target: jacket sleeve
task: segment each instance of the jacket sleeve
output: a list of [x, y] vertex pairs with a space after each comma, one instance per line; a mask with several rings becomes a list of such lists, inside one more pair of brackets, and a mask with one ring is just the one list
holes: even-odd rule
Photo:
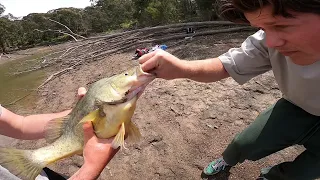
[[269, 57], [268, 49], [265, 44], [265, 35], [264, 31], [260, 30], [254, 34], [250, 36], [242, 43], [241, 47], [237, 48], [232, 48], [227, 52], [218, 57], [221, 61], [224, 67], [229, 74], [234, 80], [240, 84], [243, 84], [248, 81], [252, 78], [256, 76], [271, 70], [271, 65]]

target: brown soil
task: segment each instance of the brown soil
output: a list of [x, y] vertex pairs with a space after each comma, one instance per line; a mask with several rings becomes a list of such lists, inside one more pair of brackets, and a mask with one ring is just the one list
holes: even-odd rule
[[[183, 79], [167, 81], [158, 78], [149, 85], [139, 100], [133, 121], [140, 128], [143, 138], [139, 143], [128, 145], [128, 150], [120, 151], [102, 173], [99, 179], [122, 180], [132, 179], [136, 180], [147, 179], [201, 179], [200, 175], [204, 167], [212, 160], [219, 157], [233, 137], [249, 125], [259, 113], [280, 98], [281, 94], [271, 72], [269, 72], [253, 79], [246, 84], [241, 86], [230, 78], [216, 83], [205, 84]], [[29, 109], [28, 113], [40, 113], [55, 112], [74, 107], [77, 87], [84, 86], [88, 88], [91, 83], [101, 78], [119, 73], [138, 63], [130, 59], [134, 52], [128, 52], [111, 56], [102, 60], [82, 65], [76, 69], [49, 82], [39, 93], [39, 101], [35, 102], [35, 108]], [[181, 58], [191, 60], [215, 57], [233, 47], [238, 47], [250, 32], [215, 35], [195, 38], [171, 49], [170, 42], [166, 42], [169, 47], [168, 51]], [[302, 147], [291, 147], [255, 162], [247, 161], [232, 168], [229, 173], [224, 173], [212, 179], [235, 179], [244, 180], [255, 179], [260, 174], [260, 168], [276, 164], [283, 161], [291, 160], [302, 151]], [[57, 172], [70, 176], [82, 165], [82, 157], [76, 156], [59, 161], [50, 167]], [[43, 146], [45, 141], [18, 141], [15, 146], [21, 148], [33, 148]]]

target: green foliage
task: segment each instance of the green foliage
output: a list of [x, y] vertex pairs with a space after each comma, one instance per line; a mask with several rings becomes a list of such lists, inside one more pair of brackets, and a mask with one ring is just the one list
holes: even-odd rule
[[218, 18], [213, 9], [214, 0], [148, 0], [89, 0], [93, 4], [83, 9], [73, 8], [66, 8], [54, 9], [46, 13], [31, 13], [19, 20], [12, 20], [12, 15], [1, 16], [5, 9], [1, 3], [0, 7], [0, 51], [4, 51], [31, 46], [63, 42], [69, 40], [73, 40], [69, 36], [48, 30], [60, 30], [68, 32], [64, 26], [49, 20], [49, 19], [57, 21], [67, 26], [75, 33], [80, 35], [89, 36], [90, 34], [108, 32], [119, 29], [127, 29], [140, 28], [149, 26], [162, 25], [178, 22], [199, 21], [204, 21]]
[[4, 12], [5, 11], [5, 7], [0, 3], [0, 14], [1, 16]]

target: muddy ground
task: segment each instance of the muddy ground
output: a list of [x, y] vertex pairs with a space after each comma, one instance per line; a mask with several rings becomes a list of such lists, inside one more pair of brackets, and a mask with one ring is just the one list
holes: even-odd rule
[[[140, 128], [143, 138], [138, 144], [128, 144], [128, 150], [120, 151], [104, 170], [99, 179], [117, 180], [182, 179], [201, 179], [200, 175], [203, 168], [212, 160], [219, 157], [233, 137], [251, 123], [259, 113], [282, 96], [271, 72], [268, 72], [253, 79], [244, 85], [239, 85], [231, 78], [215, 83], [200, 83], [185, 79], [167, 81], [160, 79], [156, 79], [148, 86], [138, 102], [133, 121]], [[75, 104], [77, 88], [81, 86], [89, 87], [91, 83], [101, 78], [122, 72], [138, 63], [130, 59], [134, 51], [110, 56], [102, 60], [79, 66], [74, 70], [51, 81], [38, 93], [40, 97], [38, 101], [34, 103], [34, 107], [26, 107], [21, 113], [25, 114], [56, 112], [71, 108]], [[238, 47], [248, 34], [253, 32], [221, 34], [203, 37], [197, 37], [174, 48], [170, 48], [170, 42], [166, 42], [169, 46], [168, 51], [181, 58], [191, 60], [215, 57], [233, 47]], [[291, 147], [255, 162], [247, 161], [234, 167], [227, 173], [211, 178], [219, 180], [227, 179], [248, 180], [258, 177], [261, 168], [294, 159], [303, 149], [302, 147]], [[82, 158], [78, 156], [62, 160], [50, 167], [56, 171], [68, 176], [72, 175], [82, 165]], [[15, 146], [21, 148], [36, 148], [44, 145], [44, 140], [37, 141], [21, 141], [15, 142]]]

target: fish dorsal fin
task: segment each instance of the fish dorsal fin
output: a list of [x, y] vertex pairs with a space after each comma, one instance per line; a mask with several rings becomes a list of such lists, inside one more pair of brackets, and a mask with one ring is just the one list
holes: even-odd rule
[[130, 122], [129, 126], [127, 127], [128, 141], [133, 142], [138, 142], [140, 140], [141, 136], [141, 134], [138, 128], [134, 123]]
[[116, 149], [119, 147], [126, 149], [126, 147], [124, 145], [125, 131], [125, 127], [124, 123], [122, 123], [118, 133], [117, 134], [112, 142], [112, 146], [115, 150]]
[[53, 142], [61, 136], [63, 132], [64, 125], [68, 120], [70, 116], [68, 114], [67, 116], [60, 118], [54, 119], [49, 121], [45, 128], [45, 138], [48, 143], [52, 143]]

